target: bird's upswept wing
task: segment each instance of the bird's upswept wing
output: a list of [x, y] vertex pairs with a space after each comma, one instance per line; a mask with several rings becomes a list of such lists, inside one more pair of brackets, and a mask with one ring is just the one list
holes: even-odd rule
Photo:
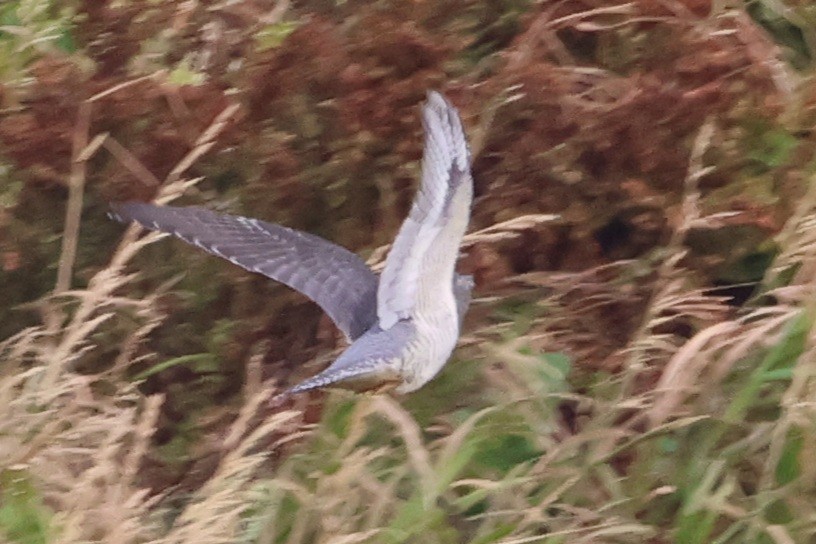
[[461, 240], [469, 218], [472, 195], [472, 180], [470, 172], [470, 154], [460, 118], [456, 109], [440, 93], [430, 92], [422, 113], [425, 138], [421, 185], [409, 214], [402, 226], [390, 251], [379, 284], [377, 299], [377, 313], [381, 327], [388, 329], [398, 321], [412, 316], [419, 301], [433, 296], [437, 285], [450, 289]]
[[306, 295], [324, 310], [349, 340], [354, 340], [371, 328], [376, 321], [376, 297], [378, 278], [357, 255], [320, 237], [275, 224], [244, 217], [219, 214], [203, 208], [160, 206], [133, 202], [112, 205], [111, 217], [122, 222], [135, 221], [145, 228], [169, 233], [210, 253], [228, 260], [250, 271], [259, 273], [282, 283]]

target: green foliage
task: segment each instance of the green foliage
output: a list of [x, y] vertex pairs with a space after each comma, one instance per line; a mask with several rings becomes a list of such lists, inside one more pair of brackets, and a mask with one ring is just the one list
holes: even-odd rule
[[521, 24], [522, 19], [530, 7], [530, 0], [496, 0], [472, 5], [467, 15], [471, 22], [471, 44], [466, 51], [466, 57], [471, 63], [475, 64], [499, 51], [514, 39], [522, 29]]
[[210, 353], [200, 353], [198, 354], [192, 354], [165, 360], [160, 363], [153, 366], [148, 369], [137, 374], [133, 378], [134, 381], [141, 381], [149, 377], [176, 366], [181, 365], [187, 366], [196, 373], [207, 373], [212, 372], [217, 369], [217, 364], [215, 356]]
[[757, 445], [739, 429], [750, 430], [751, 420], [757, 417], [762, 407], [768, 404], [778, 405], [783, 392], [789, 385], [791, 373], [803, 351], [805, 338], [813, 326], [812, 319], [804, 312], [792, 317], [780, 339], [763, 357], [755, 358], [753, 368], [741, 371], [732, 377], [729, 399], [718, 418], [699, 422], [680, 431], [678, 443], [684, 445], [675, 451], [674, 445], [667, 453], [670, 462], [666, 467], [673, 467], [667, 481], [674, 481], [677, 488], [678, 507], [676, 542], [702, 543], [711, 542], [717, 529], [720, 542], [732, 542], [731, 538], [743, 539], [752, 526], [752, 519], [764, 518], [770, 523], [789, 523], [792, 519], [785, 512], [784, 502], [776, 498], [800, 474], [797, 458], [801, 450], [801, 433], [793, 427], [784, 439], [782, 451], [773, 469], [775, 473], [775, 485], [758, 491], [755, 497], [745, 499], [754, 504], [751, 516], [729, 522], [724, 518], [729, 502], [736, 493], [742, 479], [742, 465]]
[[10, 542], [17, 544], [45, 544], [52, 541], [52, 523], [53, 514], [45, 504], [42, 497], [31, 481], [31, 477], [24, 469], [5, 469], [0, 472], [0, 530]]
[[799, 144], [799, 139], [783, 128], [775, 125], [765, 118], [752, 118], [745, 121], [746, 135], [744, 142], [747, 151], [747, 156], [756, 173], [765, 173], [784, 166], [789, 162], [791, 154]]
[[260, 52], [268, 49], [279, 47], [283, 42], [298, 26], [297, 22], [291, 21], [283, 21], [264, 26], [255, 35], [256, 46]]
[[71, 32], [73, 10], [62, 3], [51, 0], [9, 0], [0, 4], [0, 80], [18, 84], [25, 73], [25, 68], [34, 60], [52, 48], [67, 53], [73, 53], [76, 49]]
[[807, 3], [794, 3], [776, 2], [764, 0], [753, 0], [746, 3], [746, 10], [749, 15], [760, 24], [772, 35], [776, 42], [785, 47], [787, 56], [792, 64], [801, 69], [805, 68], [812, 63], [814, 54], [812, 41], [814, 36], [813, 25], [814, 14], [812, 6]]
[[178, 64], [169, 74], [168, 81], [173, 84], [178, 86], [191, 85], [201, 85], [205, 80], [205, 74], [196, 71], [191, 68], [189, 59], [185, 57]]
[[805, 348], [805, 343], [808, 335], [813, 326], [812, 316], [807, 312], [803, 311], [790, 320], [783, 337], [776, 345], [772, 347], [755, 368], [749, 372], [747, 376], [740, 380], [740, 386], [732, 396], [732, 400], [725, 411], [724, 420], [729, 423], [736, 423], [744, 420], [752, 407], [761, 405], [763, 401], [761, 397], [767, 393], [767, 386], [781, 380], [785, 382], [790, 381], [794, 369], [800, 356]]
[[784, 441], [783, 450], [779, 457], [775, 472], [776, 485], [783, 486], [793, 482], [802, 475], [802, 468], [800, 465], [800, 455], [805, 444], [805, 430], [799, 427], [791, 427], [787, 432]]

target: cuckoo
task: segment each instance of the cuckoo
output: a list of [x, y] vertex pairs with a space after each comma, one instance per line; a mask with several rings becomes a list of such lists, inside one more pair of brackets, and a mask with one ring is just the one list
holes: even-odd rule
[[328, 368], [288, 389], [286, 395], [329, 386], [360, 390], [394, 388], [400, 393], [415, 391], [432, 379], [446, 363], [456, 344], [473, 289], [473, 278], [455, 272], [460, 245], [469, 221], [473, 192], [469, 150], [461, 120], [455, 107], [437, 92], [429, 92], [421, 113], [425, 137], [420, 188], [388, 254], [382, 272], [377, 276], [359, 256], [318, 236], [252, 218], [220, 214], [198, 207], [173, 207], [131, 202], [112, 205], [111, 217], [122, 222], [134, 221], [144, 228], [168, 233], [252, 272], [260, 273], [300, 292], [322, 307], [351, 344]]

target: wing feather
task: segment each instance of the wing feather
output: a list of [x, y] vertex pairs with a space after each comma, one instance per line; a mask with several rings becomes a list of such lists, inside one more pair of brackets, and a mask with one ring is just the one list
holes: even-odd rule
[[245, 217], [220, 214], [198, 207], [173, 207], [131, 202], [113, 205], [111, 217], [122, 222], [135, 221], [145, 228], [169, 233], [210, 253], [228, 260], [244, 269], [261, 274], [280, 282], [306, 295], [325, 311], [349, 340], [354, 340], [372, 327], [376, 321], [376, 305], [377, 277], [357, 255], [320, 237], [275, 224]]
[[429, 293], [422, 293], [421, 276], [440, 272], [446, 277], [432, 278], [449, 287], [453, 282], [453, 270], [462, 236], [469, 217], [472, 194], [472, 181], [469, 168], [470, 156], [462, 124], [456, 109], [440, 93], [430, 92], [422, 114], [425, 137], [421, 185], [408, 216], [401, 227], [389, 254], [380, 280], [377, 298], [379, 325], [387, 330], [398, 321], [412, 316], [420, 298]]
[[387, 331], [375, 326], [345, 350], [330, 366], [320, 373], [297, 384], [284, 393], [293, 394], [334, 385], [348, 389], [361, 390], [375, 389], [387, 384], [399, 385], [403, 378], [400, 373], [402, 359], [416, 335], [415, 326], [409, 322], [401, 322]]

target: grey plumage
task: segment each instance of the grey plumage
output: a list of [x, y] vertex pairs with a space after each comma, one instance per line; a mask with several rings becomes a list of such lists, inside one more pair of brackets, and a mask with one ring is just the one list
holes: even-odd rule
[[375, 326], [347, 348], [327, 370], [301, 382], [288, 391], [292, 394], [321, 387], [346, 380], [353, 389], [369, 389], [390, 383], [399, 384], [401, 371], [401, 358], [415, 336], [416, 330], [410, 321], [401, 321], [387, 331]]
[[261, 274], [280, 282], [306, 295], [324, 310], [350, 341], [358, 338], [373, 325], [376, 319], [376, 303], [377, 277], [359, 256], [320, 237], [279, 225], [245, 217], [220, 214], [198, 207], [155, 206], [141, 203], [112, 204], [111, 217], [122, 222], [135, 221], [145, 228], [169, 233], [210, 253], [226, 259], [247, 270]]
[[[428, 257], [435, 247], [443, 246], [446, 240], [440, 239], [457, 219], [467, 224], [472, 193], [472, 182], [469, 168], [470, 156], [460, 119], [456, 110], [440, 94], [431, 92], [422, 113], [425, 141], [420, 189], [389, 253], [378, 289], [378, 318], [386, 329], [398, 320], [410, 317], [420, 297], [429, 293], [421, 293], [423, 274], [428, 275]], [[437, 272], [444, 277], [452, 277], [461, 236], [453, 236], [450, 242], [454, 247], [443, 249], [455, 252], [452, 259], [446, 259], [447, 270]], [[467, 193], [462, 217], [453, 217], [454, 208], [452, 200], [458, 189]], [[435, 281], [424, 284], [436, 290]]]
[[136, 203], [114, 204], [111, 216], [121, 222], [135, 221], [146, 228], [166, 232], [244, 268], [282, 282], [309, 297], [327, 313], [352, 344], [326, 370], [288, 390], [289, 394], [336, 384], [358, 389], [392, 383], [402, 392], [414, 391], [433, 377], [445, 363], [455, 344], [473, 285], [472, 278], [454, 273], [460, 242], [468, 221], [472, 194], [468, 147], [457, 111], [440, 94], [431, 92], [423, 109], [423, 123], [426, 134], [421, 187], [410, 212], [394, 242], [381, 277], [374, 274], [358, 256], [337, 245], [313, 235], [255, 219], [226, 215], [195, 207], [183, 208]]

